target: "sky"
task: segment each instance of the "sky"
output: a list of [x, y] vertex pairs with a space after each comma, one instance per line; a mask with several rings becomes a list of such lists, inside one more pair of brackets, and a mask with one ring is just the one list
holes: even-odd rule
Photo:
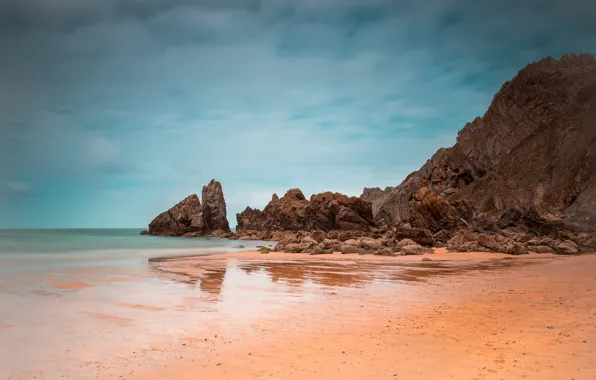
[[527, 64], [550, 55], [556, 58], [567, 52], [596, 52], [596, 2], [580, 0], [555, 1], [343, 0], [0, 0], [0, 228], [139, 228], [189, 194], [198, 193], [213, 177], [223, 184], [231, 226], [236, 224], [235, 214], [247, 206], [263, 208], [274, 192], [281, 195], [290, 188], [299, 187], [307, 195], [328, 190], [358, 196], [364, 187], [394, 186], [423, 164], [438, 148], [454, 145], [458, 129], [484, 113], [497, 90]]

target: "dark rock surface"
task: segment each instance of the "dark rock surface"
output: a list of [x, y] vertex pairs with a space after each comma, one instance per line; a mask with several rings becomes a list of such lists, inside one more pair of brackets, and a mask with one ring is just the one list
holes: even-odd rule
[[[477, 216], [498, 217], [507, 209], [534, 207], [538, 214], [553, 219], [562, 219], [569, 224], [596, 226], [596, 61], [593, 56], [569, 54], [558, 60], [547, 58], [527, 66], [513, 79], [502, 86], [484, 116], [469, 123], [458, 133], [457, 142], [453, 147], [439, 150], [421, 169], [407, 177], [402, 184], [381, 194], [368, 188], [363, 197], [373, 201], [373, 212], [377, 223], [392, 226], [410, 222], [412, 226], [432, 229], [449, 227], [458, 223], [447, 206], [436, 199], [433, 193], [453, 206], [456, 201], [469, 201]], [[419, 193], [422, 187], [432, 191], [430, 198], [427, 192]], [[412, 207], [412, 202], [419, 203], [421, 207]]]
[[212, 179], [208, 185], [203, 187], [202, 193], [203, 216], [207, 229], [214, 231], [222, 231], [227, 233], [231, 232], [227, 218], [227, 213], [226, 204], [222, 187], [220, 183]]
[[210, 232], [206, 226], [203, 217], [203, 209], [198, 196], [194, 194], [189, 196], [168, 210], [157, 216], [149, 225], [149, 234], [153, 235], [172, 236], [182, 236], [191, 233], [206, 234]]
[[281, 199], [274, 195], [263, 211], [248, 208], [241, 213], [237, 214], [237, 233], [246, 235], [250, 231], [258, 233], [280, 231], [313, 231], [317, 230], [324, 231], [336, 230], [355, 231], [369, 231], [375, 226], [370, 202], [365, 201], [356, 197], [349, 197], [342, 194], [329, 192], [313, 195], [308, 201], [299, 189], [290, 189]]

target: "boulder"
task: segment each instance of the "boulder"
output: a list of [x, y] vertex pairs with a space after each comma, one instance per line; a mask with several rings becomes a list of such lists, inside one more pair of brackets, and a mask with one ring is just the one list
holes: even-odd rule
[[408, 238], [400, 240], [396, 246], [399, 250], [400, 249], [405, 246], [412, 245], [418, 245], [417, 243], [410, 239], [406, 239]]
[[397, 227], [394, 232], [393, 240], [400, 241], [406, 238], [416, 242], [418, 244], [426, 246], [434, 246], [434, 239], [432, 234], [430, 230], [422, 228], [417, 228]]
[[317, 246], [311, 249], [313, 250], [309, 253], [312, 255], [328, 254], [332, 253], [331, 250], [327, 250], [320, 247], [321, 246]]
[[381, 248], [377, 250], [376, 249], [375, 255], [386, 256], [394, 256], [394, 255], [393, 251], [387, 248]]
[[418, 245], [407, 245], [401, 248], [401, 252], [406, 255], [421, 255], [427, 253], [432, 253], [432, 249]]
[[527, 254], [528, 252], [526, 248], [522, 245], [517, 243], [510, 242], [506, 247], [505, 253], [513, 255], [518, 255]]
[[344, 254], [350, 254], [359, 253], [362, 251], [358, 247], [350, 245], [344, 244], [342, 246], [341, 244], [340, 251]]
[[553, 253], [553, 249], [548, 246], [544, 245], [539, 245], [534, 248], [533, 247], [534, 252], [539, 253]]
[[575, 254], [579, 252], [579, 248], [577, 244], [574, 242], [570, 240], [566, 240], [562, 242], [557, 246], [556, 251], [560, 253], [571, 254]]

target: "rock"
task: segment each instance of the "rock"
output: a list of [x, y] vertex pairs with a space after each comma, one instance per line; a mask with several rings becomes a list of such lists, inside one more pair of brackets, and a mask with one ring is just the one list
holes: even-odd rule
[[500, 252], [501, 250], [501, 245], [495, 241], [493, 237], [482, 234], [480, 234], [477, 239], [477, 243], [482, 247], [484, 247], [493, 252]]
[[425, 258], [422, 259], [423, 262], [428, 262], [433, 260], [430, 259], [425, 257]]
[[340, 241], [339, 240], [331, 239], [324, 239], [322, 243], [319, 244], [323, 246], [321, 247], [324, 249], [339, 249], [340, 245]]
[[413, 195], [413, 199], [410, 203], [410, 223], [414, 226], [426, 229], [432, 232], [437, 232], [441, 230], [451, 230], [464, 224], [456, 214], [456, 210], [450, 204], [428, 188], [423, 186]]
[[142, 230], [140, 233], [140, 235], [150, 235], [150, 232], [147, 230]]
[[388, 256], [394, 256], [394, 254], [390, 249], [386, 248], [381, 248], [377, 250], [376, 249], [375, 255]]
[[579, 252], [579, 248], [577, 244], [570, 240], [565, 240], [558, 245], [556, 249], [557, 252], [569, 254], [575, 254]]
[[245, 246], [241, 245], [236, 245], [238, 246], [234, 246], [233, 248], [238, 249], [245, 248]]
[[259, 250], [260, 253], [262, 254], [266, 254], [270, 253], [270, 249], [267, 247], [261, 247]]
[[400, 249], [405, 246], [412, 245], [418, 245], [417, 243], [410, 239], [406, 239], [408, 238], [400, 240], [396, 246], [399, 250]]
[[163, 212], [152, 221], [149, 225], [149, 232], [151, 235], [174, 236], [182, 236], [189, 233], [207, 234], [209, 231], [203, 220], [203, 209], [200, 201], [197, 195], [190, 195], [167, 211]]
[[189, 196], [168, 210], [157, 216], [149, 225], [148, 234], [154, 235], [195, 237], [211, 235], [217, 237], [234, 237], [230, 230], [227, 220], [226, 213], [226, 206], [222, 188], [219, 182], [212, 180], [209, 185], [203, 187], [203, 204], [201, 204], [199, 197], [195, 194]]
[[537, 245], [533, 250], [537, 253], [552, 253], [553, 251], [553, 249], [548, 246], [544, 245]]
[[319, 242], [311, 237], [312, 236], [305, 236], [300, 242], [308, 246], [308, 248], [311, 248], [319, 244]]
[[420, 245], [408, 245], [401, 248], [401, 252], [406, 255], [421, 255], [425, 253], [429, 253], [433, 252], [427, 248]]
[[[290, 253], [300, 253], [310, 248], [311, 247], [307, 244], [299, 243], [289, 243], [282, 248], [283, 251]], [[278, 251], [277, 245], [274, 249], [276, 251]]]
[[344, 254], [349, 254], [360, 253], [360, 249], [357, 247], [351, 245], [343, 244], [342, 246], [341, 244], [340, 251]]
[[220, 183], [212, 179], [209, 184], [202, 189], [203, 215], [206, 227], [211, 231], [220, 230], [226, 233], [231, 232], [227, 218], [227, 213], [226, 204], [222, 187]]
[[393, 188], [392, 187], [388, 187], [383, 190], [377, 187], [378, 188], [364, 188], [363, 192], [360, 198], [364, 200], [372, 203], [373, 202], [377, 199], [383, 196], [389, 192], [393, 190]]
[[337, 193], [328, 192], [314, 195], [308, 201], [299, 189], [291, 189], [281, 198], [273, 197], [267, 206], [261, 211], [248, 208], [241, 213], [237, 214], [237, 231], [252, 230], [262, 231], [266, 230], [273, 231], [321, 231], [312, 237], [317, 240], [321, 239], [321, 233], [336, 230], [370, 232], [374, 224], [370, 202], [354, 197], [350, 197]]
[[526, 248], [520, 244], [516, 243], [509, 243], [506, 247], [505, 253], [513, 255], [519, 255], [526, 254], [528, 253]]
[[421, 245], [428, 246], [434, 246], [434, 239], [431, 232], [427, 229], [421, 228], [413, 228], [399, 227], [395, 229], [394, 240], [399, 241], [406, 238], [411, 240]]
[[327, 250], [322, 248], [318, 246], [317, 246], [313, 248], [310, 254], [313, 255], [327, 254], [331, 254], [332, 253], [331, 250]]
[[364, 237], [359, 239], [358, 244], [361, 247], [368, 250], [376, 250], [381, 249], [383, 245], [381, 241], [380, 240], [366, 237]]
[[[516, 77], [503, 85], [493, 99], [486, 113], [465, 125], [458, 134], [456, 144], [450, 148], [441, 148], [417, 171], [411, 174], [398, 186], [388, 191], [368, 191], [362, 196], [372, 201], [374, 220], [380, 225], [397, 226], [407, 222], [432, 229], [444, 222], [450, 224], [453, 220], [446, 204], [432, 196], [432, 202], [427, 203], [417, 195], [423, 187], [437, 194], [445, 194], [444, 201], [452, 205], [459, 201], [467, 201], [475, 210], [475, 214], [498, 219], [500, 228], [510, 227], [521, 222], [535, 235], [550, 235], [549, 228], [556, 227], [557, 223], [546, 223], [539, 228], [547, 228], [538, 234], [515, 210], [503, 218], [501, 214], [510, 210], [533, 206], [539, 216], [554, 215], [573, 225], [596, 226], [596, 110], [596, 61], [592, 55], [568, 54], [557, 60], [549, 57], [531, 64], [520, 70]], [[448, 216], [444, 219], [435, 217], [431, 211], [435, 206]], [[421, 207], [416, 207], [415, 201], [421, 203]]]

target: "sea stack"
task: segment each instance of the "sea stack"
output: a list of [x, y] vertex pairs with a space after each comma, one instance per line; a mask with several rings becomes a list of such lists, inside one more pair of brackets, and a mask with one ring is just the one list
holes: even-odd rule
[[202, 195], [203, 199], [202, 205], [199, 197], [195, 194], [190, 195], [173, 207], [157, 216], [149, 225], [149, 230], [140, 233], [145, 234], [163, 236], [177, 236], [194, 237], [211, 235], [224, 237], [231, 232], [228, 224], [226, 213], [226, 205], [222, 187], [219, 182], [212, 180], [208, 185], [203, 187]]
[[223, 192], [222, 186], [219, 182], [212, 180], [208, 185], [203, 187], [202, 193], [203, 209], [203, 217], [207, 228], [212, 231], [220, 231], [225, 233], [229, 233], [230, 229], [227, 217], [227, 213], [226, 204]]

